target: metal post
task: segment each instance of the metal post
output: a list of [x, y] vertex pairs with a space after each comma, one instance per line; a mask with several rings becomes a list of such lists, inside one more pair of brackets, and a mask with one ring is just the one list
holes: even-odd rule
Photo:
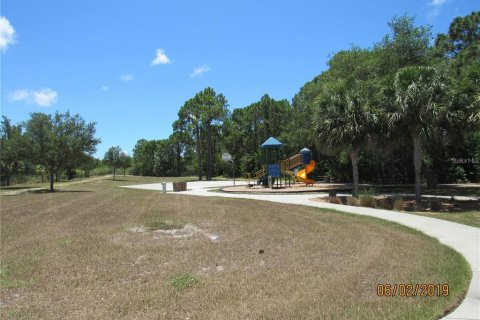
[[166, 193], [166, 182], [162, 182], [162, 193]]

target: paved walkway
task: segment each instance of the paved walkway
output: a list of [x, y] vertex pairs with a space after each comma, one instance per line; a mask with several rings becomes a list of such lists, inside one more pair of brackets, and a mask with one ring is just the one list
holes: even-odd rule
[[[177, 194], [200, 196], [209, 196], [237, 198], [243, 198], [275, 202], [310, 206], [314, 207], [334, 209], [350, 213], [375, 217], [394, 222], [419, 230], [428, 235], [437, 239], [442, 243], [453, 248], [464, 256], [470, 265], [473, 273], [469, 289], [463, 302], [450, 314], [443, 318], [450, 320], [480, 320], [480, 229], [473, 227], [438, 219], [386, 210], [341, 205], [308, 200], [311, 198], [320, 196], [320, 194], [247, 194], [211, 192], [208, 189], [232, 185], [231, 181], [200, 181], [187, 183], [188, 190]], [[131, 185], [127, 188], [133, 188], [153, 190], [162, 190], [162, 184]], [[172, 190], [172, 183], [167, 183], [167, 192]]]

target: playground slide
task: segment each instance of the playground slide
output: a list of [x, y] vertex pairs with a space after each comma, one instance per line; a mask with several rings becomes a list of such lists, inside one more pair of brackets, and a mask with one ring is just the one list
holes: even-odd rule
[[309, 173], [314, 170], [316, 164], [314, 160], [311, 160], [309, 164], [306, 165], [304, 169], [300, 170], [297, 174], [297, 176], [298, 180], [304, 183], [308, 184], [312, 184], [316, 181], [307, 178], [308, 174]]

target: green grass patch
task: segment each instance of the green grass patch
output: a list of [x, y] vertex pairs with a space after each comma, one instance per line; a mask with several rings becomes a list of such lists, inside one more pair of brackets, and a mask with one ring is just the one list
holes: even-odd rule
[[166, 230], [179, 229], [183, 228], [186, 224], [186, 222], [179, 220], [166, 219], [160, 216], [149, 216], [144, 220], [143, 225], [149, 230]]
[[410, 212], [408, 213], [413, 214], [420, 215], [435, 218], [449, 221], [463, 224], [475, 227], [480, 228], [480, 211], [464, 211], [460, 212], [429, 212], [431, 213], [425, 212]]
[[33, 283], [33, 280], [29, 280], [17, 279], [18, 275], [16, 273], [14, 268], [10, 266], [5, 265], [1, 265], [3, 266], [0, 266], [0, 288], [5, 289], [9, 289], [22, 287], [30, 285]]
[[23, 319], [29, 319], [28, 316], [26, 316], [22, 310], [5, 310], [7, 311], [0, 310], [0, 319], [14, 319], [18, 320]]
[[60, 246], [65, 247], [73, 245], [80, 241], [80, 237], [76, 236], [71, 236], [73, 237], [68, 237], [62, 238], [57, 240], [57, 242]]
[[177, 290], [181, 291], [201, 285], [201, 283], [200, 279], [194, 276], [189, 273], [183, 273], [175, 276], [171, 278], [170, 283], [171, 286]]

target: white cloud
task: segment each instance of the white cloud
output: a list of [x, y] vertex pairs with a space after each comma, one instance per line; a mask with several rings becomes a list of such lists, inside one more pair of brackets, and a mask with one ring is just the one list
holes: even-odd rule
[[120, 80], [126, 82], [131, 81], [135, 78], [130, 74], [124, 74], [120, 76]]
[[51, 89], [47, 88], [48, 89], [43, 89], [36, 91], [33, 92], [33, 95], [35, 103], [41, 106], [49, 106], [57, 101], [58, 93], [55, 91]]
[[22, 90], [16, 90], [10, 93], [8, 97], [10, 101], [20, 101], [25, 100], [25, 101], [29, 99], [30, 94], [28, 90], [20, 89]]
[[427, 17], [430, 23], [431, 22], [434, 20], [434, 19], [440, 12], [442, 6], [450, 0], [431, 0], [429, 3], [430, 10], [429, 11]]
[[198, 76], [202, 75], [202, 74], [211, 70], [209, 66], [208, 65], [205, 65], [201, 66], [194, 68], [192, 73], [190, 75], [191, 78]]
[[10, 44], [12, 44], [16, 43], [16, 34], [15, 30], [11, 24], [10, 24], [9, 20], [2, 16], [1, 18], [0, 16], [0, 50], [1, 52], [5, 52]]
[[51, 105], [57, 102], [58, 98], [58, 94], [56, 91], [49, 88], [40, 89], [35, 91], [22, 89], [11, 92], [8, 97], [10, 101], [17, 102], [22, 101], [28, 104], [35, 104], [46, 107]]
[[101, 90], [105, 92], [108, 91], [108, 86], [105, 85], [101, 87]]
[[449, 0], [432, 0], [430, 4], [430, 5], [439, 6], [440, 6], [447, 2]]
[[156, 50], [156, 55], [154, 59], [151, 63], [151, 65], [166, 64], [170, 64], [172, 61], [168, 58], [163, 49], [160, 48]]

